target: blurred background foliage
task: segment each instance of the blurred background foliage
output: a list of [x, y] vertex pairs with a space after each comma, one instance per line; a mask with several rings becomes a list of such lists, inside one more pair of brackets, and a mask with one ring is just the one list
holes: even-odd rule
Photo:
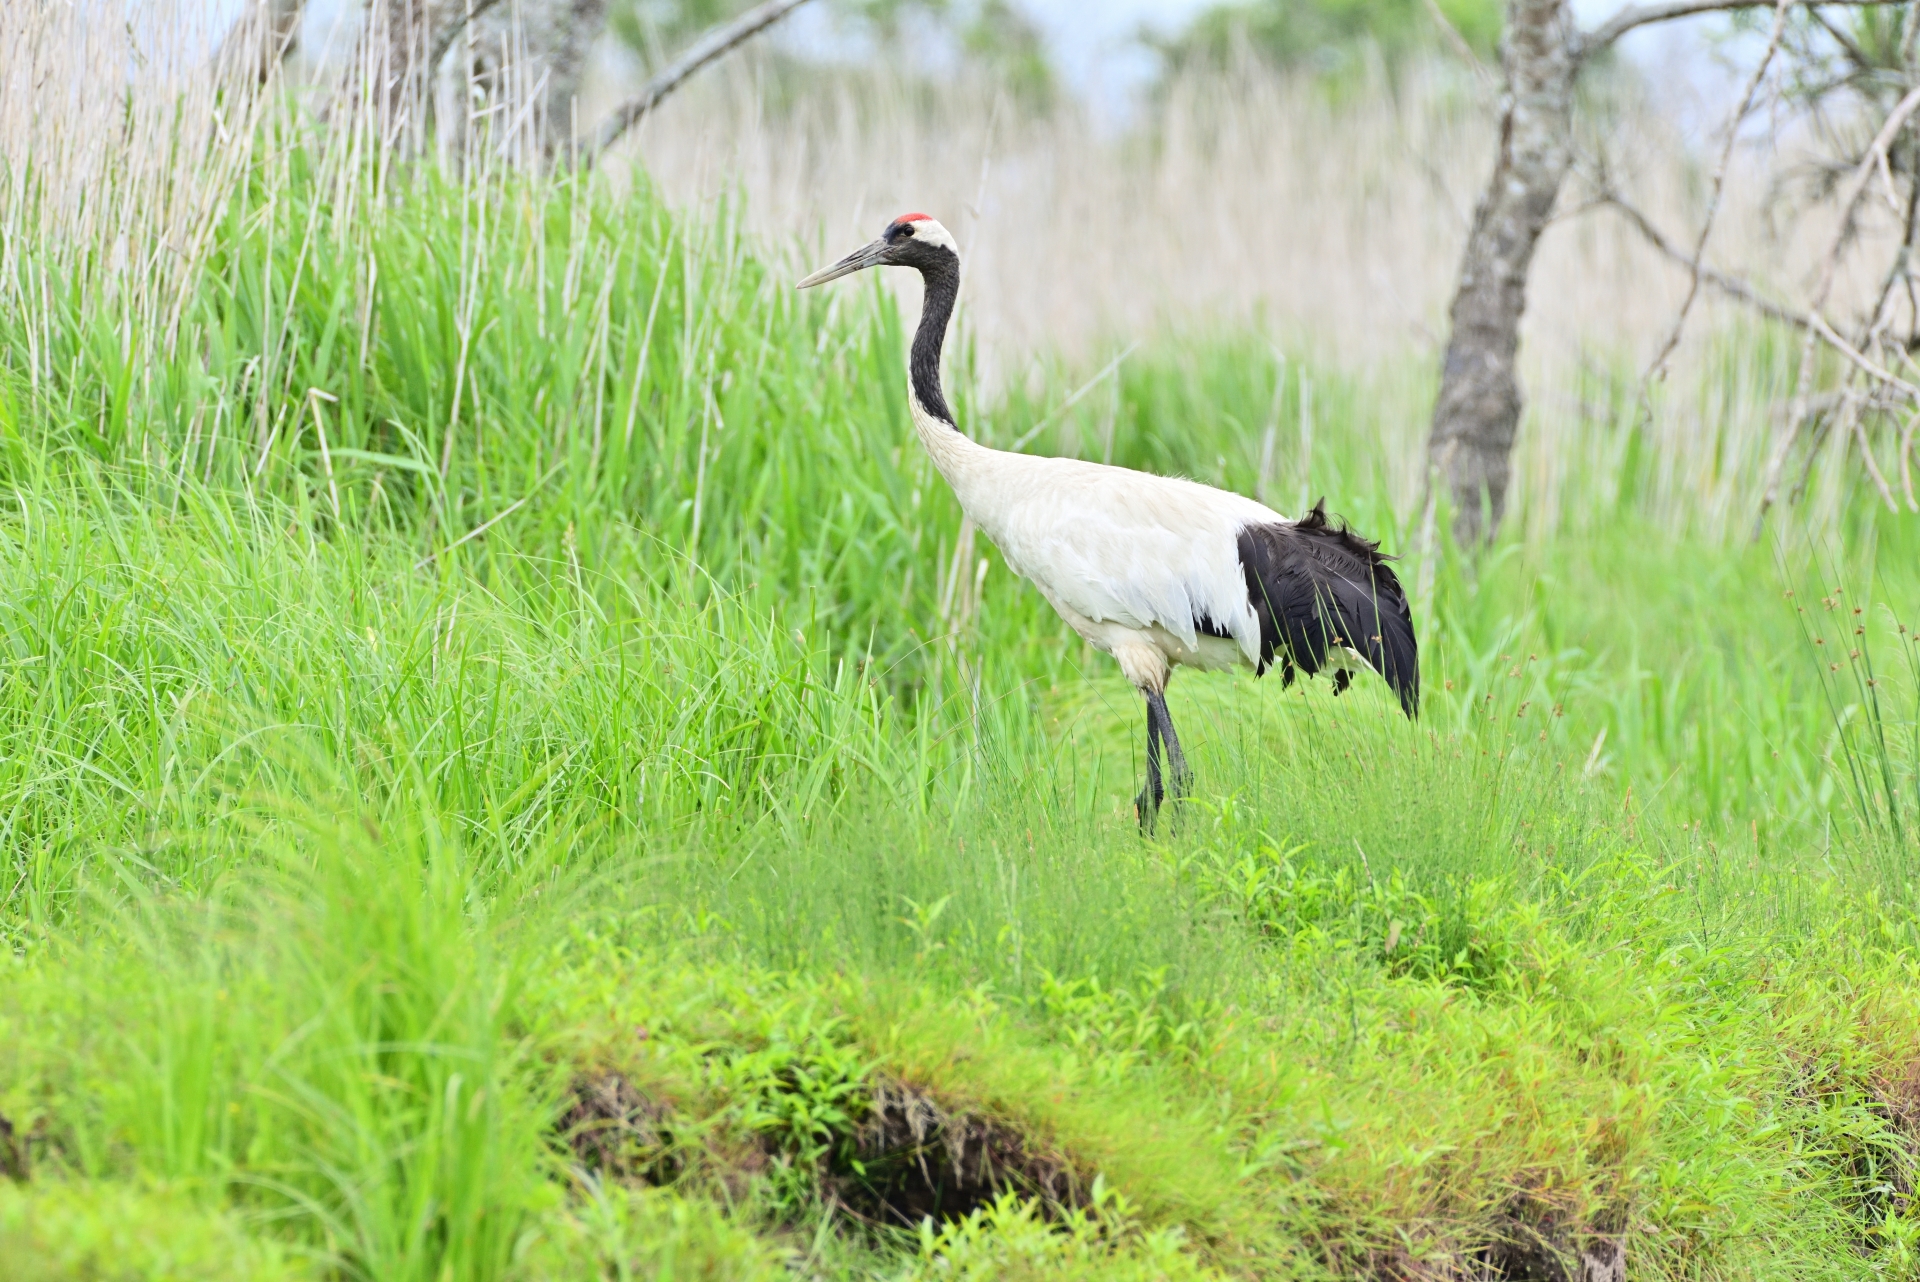
[[1223, 67], [1248, 54], [1280, 68], [1338, 73], [1355, 67], [1366, 49], [1376, 49], [1389, 66], [1418, 51], [1432, 47], [1444, 34], [1434, 15], [1439, 13], [1482, 57], [1491, 54], [1499, 36], [1501, 13], [1499, 0], [1254, 0], [1248, 3], [1224, 3], [1206, 9], [1191, 24], [1172, 37], [1144, 37], [1161, 54], [1166, 72]]
[[[1202, 9], [1197, 16], [1171, 32], [1141, 28], [1137, 40], [1157, 55], [1161, 77], [1220, 68], [1249, 56], [1279, 69], [1334, 75], [1360, 68], [1372, 50], [1390, 67], [1449, 38], [1438, 23], [1441, 17], [1481, 56], [1491, 56], [1497, 43], [1501, 14], [1499, 0], [1233, 0]], [[1042, 109], [1055, 103], [1060, 85], [1041, 27], [1012, 0], [827, 0], [837, 31], [883, 59], [949, 72], [959, 67], [979, 73], [1006, 88], [1020, 105]], [[649, 67], [660, 65], [704, 29], [748, 7], [748, 0], [618, 0], [612, 11], [611, 28]]]
[[[830, 17], [839, 34], [878, 60], [952, 70], [957, 66], [983, 74], [1002, 85], [1023, 105], [1041, 109], [1053, 105], [1059, 88], [1041, 29], [1011, 0], [829, 0]], [[749, 0], [618, 0], [611, 10], [610, 25], [617, 37], [650, 67], [661, 65], [703, 30], [751, 6]]]

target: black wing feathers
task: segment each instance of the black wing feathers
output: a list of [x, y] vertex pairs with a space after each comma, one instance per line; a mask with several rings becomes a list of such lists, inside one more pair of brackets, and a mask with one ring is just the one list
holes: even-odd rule
[[1248, 592], [1262, 631], [1259, 670], [1262, 674], [1279, 654], [1287, 677], [1293, 665], [1311, 676], [1324, 664], [1330, 647], [1346, 645], [1359, 653], [1389, 683], [1409, 717], [1417, 715], [1419, 682], [1417, 647], [1405, 592], [1376, 544], [1327, 519], [1323, 501], [1298, 522], [1248, 526], [1238, 536], [1238, 550]]

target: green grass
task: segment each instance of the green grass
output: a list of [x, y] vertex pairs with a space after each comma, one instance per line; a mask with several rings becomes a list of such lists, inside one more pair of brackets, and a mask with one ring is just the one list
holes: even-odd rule
[[[1629, 425], [1593, 423], [1592, 457], [1625, 460], [1559, 498], [1565, 522], [1477, 557], [1417, 562], [1427, 703], [1410, 725], [1373, 681], [1349, 693], [1184, 676], [1172, 691], [1201, 791], [1157, 841], [1137, 834], [1138, 699], [962, 526], [905, 422], [901, 320], [877, 287], [803, 298], [735, 230], [570, 178], [371, 176], [274, 145], [212, 223], [207, 252], [161, 313], [49, 239], [21, 238], [0, 295], [0, 1035], [0, 1249], [23, 1276], [412, 1278], [1483, 1276], [1512, 1244], [1623, 1240], [1634, 1278], [1912, 1276], [1920, 1126], [1913, 874], [1920, 806], [1920, 522], [1851, 502], [1836, 525], [1727, 546], [1662, 525]], [[1082, 401], [1034, 444], [1256, 490], [1317, 495], [1404, 550], [1419, 514], [1392, 508], [1376, 425], [1429, 394], [1421, 379], [1314, 368], [1314, 453], [1297, 437], [1303, 371], [1247, 334], [1162, 334], [1119, 371], [1111, 421]], [[992, 1194], [913, 1227], [870, 1210], [915, 1164], [867, 1138], [894, 1091], [1019, 1155]], [[959, 403], [980, 436], [1007, 443], [1079, 385], [1063, 370], [1034, 394]], [[578, 1110], [617, 1080], [623, 1114], [582, 1123]], [[1072, 1193], [1039, 1200], [1020, 1172], [1052, 1171]]]

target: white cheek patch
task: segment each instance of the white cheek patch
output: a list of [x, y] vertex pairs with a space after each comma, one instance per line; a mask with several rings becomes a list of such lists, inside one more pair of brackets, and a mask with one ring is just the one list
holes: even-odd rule
[[911, 225], [915, 228], [915, 239], [921, 242], [945, 248], [957, 254], [957, 244], [949, 232], [937, 220], [927, 218], [915, 220]]

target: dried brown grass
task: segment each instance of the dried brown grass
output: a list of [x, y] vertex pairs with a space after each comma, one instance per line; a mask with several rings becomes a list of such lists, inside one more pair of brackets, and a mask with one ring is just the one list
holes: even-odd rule
[[77, 280], [111, 295], [131, 325], [170, 328], [177, 316], [181, 286], [204, 249], [213, 216], [238, 178], [259, 132], [261, 96], [240, 90], [239, 70], [208, 56], [222, 36], [206, 6], [137, 4], [124, 0], [91, 4], [30, 3], [0, 6], [0, 305], [43, 310]]

